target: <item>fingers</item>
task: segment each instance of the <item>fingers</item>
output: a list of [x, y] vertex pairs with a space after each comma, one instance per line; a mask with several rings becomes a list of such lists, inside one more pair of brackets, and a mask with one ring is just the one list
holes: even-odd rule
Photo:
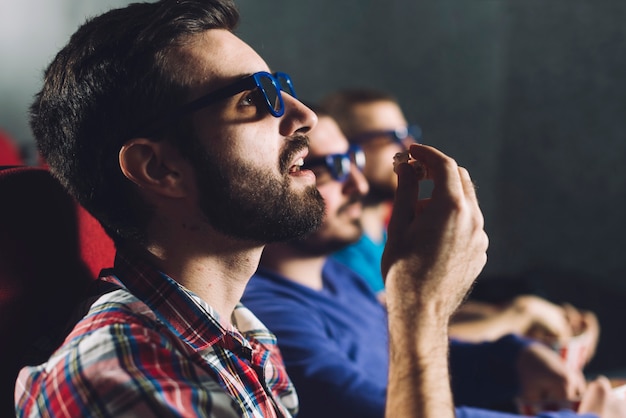
[[582, 394], [586, 391], [586, 382], [582, 373], [578, 373], [574, 370], [562, 375], [554, 374], [554, 376], [546, 378], [543, 382], [537, 381], [535, 386], [526, 392], [526, 396], [531, 400], [537, 402], [551, 400], [576, 400], [580, 399]]
[[607, 400], [611, 395], [611, 385], [608, 379], [604, 376], [600, 376], [593, 381], [589, 383], [580, 404], [579, 412], [584, 413], [595, 413], [600, 416], [602, 416]]
[[[404, 293], [410, 290], [421, 298], [429, 298], [419, 287], [425, 287], [434, 294], [441, 289], [447, 297], [444, 305], [453, 312], [471, 284], [485, 264], [488, 241], [484, 228], [484, 221], [476, 200], [473, 184], [467, 171], [458, 167], [454, 160], [432, 147], [413, 144], [410, 149], [414, 162], [396, 164], [395, 169], [398, 176], [398, 186], [388, 227], [388, 237], [381, 266], [384, 277], [418, 277], [420, 280], [391, 279], [393, 289], [402, 287]], [[422, 179], [431, 179], [435, 187], [429, 199], [419, 199], [419, 184]], [[387, 276], [392, 267], [394, 271], [403, 273]]]
[[600, 326], [597, 317], [593, 312], [587, 311], [583, 311], [583, 315], [584, 331], [587, 337], [588, 347], [587, 345], [588, 350], [587, 351], [586, 362], [589, 362], [594, 356], [596, 351], [600, 336]]
[[581, 398], [582, 394], [586, 391], [587, 383], [584, 376], [580, 371], [576, 370], [572, 370], [572, 373], [570, 374], [566, 391], [566, 399], [571, 400], [576, 400]]
[[535, 312], [534, 314], [536, 322], [541, 326], [545, 327], [547, 331], [553, 335], [557, 343], [565, 345], [573, 335], [572, 329], [567, 319], [566, 312], [560, 307], [542, 299], [535, 299]]
[[[476, 193], [476, 188], [467, 170], [463, 167], [459, 167], [458, 170], [459, 175], [463, 189], [466, 204], [471, 207], [476, 228], [482, 230], [484, 229], [484, 218], [481, 210], [480, 210]], [[488, 240], [485, 233], [485, 242], [484, 249], [487, 250], [488, 244]]]
[[410, 148], [410, 153], [421, 169], [417, 170], [408, 163], [401, 163], [396, 166], [395, 170], [398, 175], [398, 187], [389, 228], [394, 230], [395, 224], [404, 225], [410, 222], [419, 206], [418, 202], [419, 190], [419, 181], [423, 179], [429, 179], [433, 181], [434, 186], [432, 198], [436, 200], [449, 199], [454, 202], [466, 201], [473, 206], [473, 212], [479, 214], [476, 218], [479, 223], [478, 227], [482, 228], [484, 221], [479, 209], [474, 185], [467, 170], [458, 166], [454, 160], [433, 147], [413, 143]]
[[565, 303], [561, 306], [564, 310], [567, 319], [571, 328], [573, 335], [577, 335], [581, 333], [584, 329], [584, 318], [581, 312], [572, 305], [568, 303]]
[[534, 295], [520, 295], [513, 300], [512, 305], [519, 313], [522, 316], [528, 318], [528, 328], [525, 332], [526, 335], [534, 339], [544, 342], [549, 345], [566, 343], [572, 337], [572, 332], [564, 308]]
[[540, 343], [534, 343], [525, 348], [520, 354], [518, 361], [518, 369], [522, 390], [522, 397], [529, 401], [536, 402], [548, 400], [578, 400], [585, 389], [586, 383], [582, 371], [568, 368], [561, 358], [551, 349]]
[[448, 199], [450, 202], [467, 205], [471, 208], [477, 222], [477, 227], [482, 229], [484, 222], [478, 203], [475, 186], [467, 170], [457, 165], [456, 161], [434, 148], [425, 145], [413, 144], [410, 149], [411, 156], [416, 159], [423, 168], [417, 177], [422, 176], [423, 178], [432, 180], [434, 186], [432, 194], [432, 200], [439, 200]]
[[388, 227], [389, 231], [394, 231], [395, 229], [404, 227], [410, 223], [415, 213], [415, 207], [419, 194], [419, 181], [416, 177], [410, 164], [402, 163], [396, 169], [398, 176], [398, 185], [392, 209], [392, 215], [390, 219]]
[[438, 150], [432, 147], [424, 145], [412, 144], [409, 150], [412, 157], [420, 162], [425, 168], [425, 178], [432, 180], [434, 184], [433, 195], [433, 199], [439, 196], [458, 197], [465, 195], [465, 186], [461, 180], [458, 167], [455, 161]]

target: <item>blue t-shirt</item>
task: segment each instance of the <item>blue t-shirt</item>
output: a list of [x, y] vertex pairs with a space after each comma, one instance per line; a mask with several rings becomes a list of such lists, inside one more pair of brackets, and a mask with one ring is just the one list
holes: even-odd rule
[[[300, 399], [300, 411], [298, 418], [320, 417], [325, 418], [341, 417], [380, 418], [384, 417], [388, 366], [388, 340], [386, 312], [366, 283], [350, 269], [329, 258], [323, 269], [324, 289], [316, 290], [301, 285], [260, 267], [247, 286], [242, 302], [275, 334], [288, 371]], [[513, 336], [507, 336], [495, 342], [479, 344], [451, 341], [450, 358], [453, 391], [457, 405], [470, 405], [457, 408], [457, 418], [510, 418], [518, 415], [475, 408], [508, 400], [517, 392], [517, 376], [513, 366], [519, 350], [529, 342]], [[571, 412], [563, 411], [558, 413], [544, 414], [540, 417], [565, 418], [579, 416]]]
[[384, 233], [383, 239], [379, 242], [374, 242], [367, 234], [362, 234], [360, 239], [356, 242], [332, 254], [332, 258], [349, 267], [359, 275], [362, 279], [366, 281], [374, 292], [377, 293], [384, 290], [384, 283], [381, 271], [381, 261], [386, 241], [386, 233]]

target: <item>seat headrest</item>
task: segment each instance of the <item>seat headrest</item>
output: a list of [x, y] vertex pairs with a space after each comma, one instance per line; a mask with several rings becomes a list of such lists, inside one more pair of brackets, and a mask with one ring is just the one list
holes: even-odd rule
[[20, 150], [17, 144], [14, 139], [4, 132], [0, 130], [0, 165], [4, 165], [8, 166], [13, 165], [23, 165], [24, 163]]
[[0, 413], [12, 406], [12, 399], [6, 399], [4, 394], [11, 394], [18, 370], [25, 364], [24, 354], [30, 346], [48, 330], [63, 328], [76, 304], [83, 296], [88, 284], [92, 282], [101, 268], [112, 266], [115, 251], [113, 243], [96, 220], [86, 210], [76, 203], [60, 184], [45, 168], [21, 166], [0, 169], [0, 342], [0, 367], [3, 371], [0, 377]]

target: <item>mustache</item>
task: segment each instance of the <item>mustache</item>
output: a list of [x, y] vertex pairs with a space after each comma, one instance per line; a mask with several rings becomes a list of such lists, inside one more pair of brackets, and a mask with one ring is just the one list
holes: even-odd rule
[[280, 169], [282, 173], [287, 173], [291, 165], [291, 162], [295, 156], [303, 150], [308, 149], [310, 141], [308, 136], [301, 134], [295, 134], [289, 138], [284, 147], [282, 151], [279, 159]]

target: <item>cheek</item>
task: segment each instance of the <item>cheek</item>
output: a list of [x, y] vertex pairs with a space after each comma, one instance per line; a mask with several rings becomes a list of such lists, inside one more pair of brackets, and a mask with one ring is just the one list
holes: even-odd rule
[[217, 135], [214, 134], [211, 140], [215, 142], [208, 146], [216, 151], [216, 155], [233, 164], [244, 161], [246, 165], [264, 170], [273, 170], [278, 172], [278, 164], [280, 152], [280, 140], [275, 137], [270, 137], [267, 132], [259, 128], [244, 128], [242, 129], [227, 129]]
[[393, 174], [393, 158], [396, 153], [403, 151], [403, 149], [398, 144], [390, 143], [386, 145], [364, 149], [366, 157], [366, 163], [365, 172], [371, 175], [380, 176], [388, 176]]

